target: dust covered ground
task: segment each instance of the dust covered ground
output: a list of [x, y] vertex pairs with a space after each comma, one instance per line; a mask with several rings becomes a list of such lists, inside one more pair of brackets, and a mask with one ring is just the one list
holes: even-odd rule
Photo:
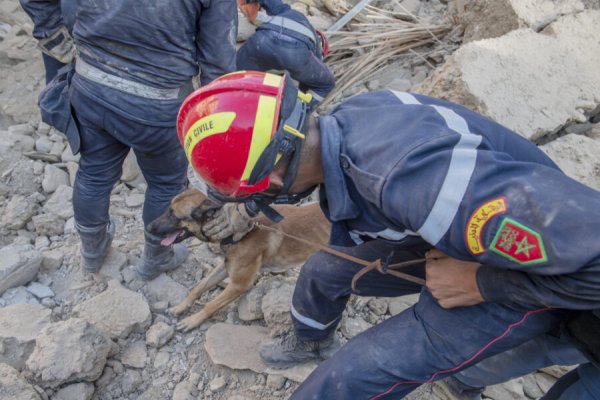
[[[44, 82], [41, 56], [31, 36], [32, 24], [15, 0], [0, 0], [0, 237], [0, 399], [107, 399], [286, 399], [315, 365], [284, 372], [268, 371], [256, 357], [256, 342], [289, 327], [289, 306], [298, 268], [262, 271], [255, 288], [199, 328], [188, 333], [175, 331], [176, 319], [167, 310], [184, 298], [190, 288], [223, 261], [219, 248], [189, 239], [190, 256], [181, 268], [148, 283], [138, 278], [132, 267], [138, 262], [143, 244], [141, 209], [146, 185], [133, 157], [127, 157], [121, 180], [111, 194], [111, 211], [117, 230], [110, 252], [100, 274], [86, 275], [80, 269], [78, 238], [73, 228], [72, 187], [79, 157], [71, 153], [63, 135], [38, 120], [37, 96]], [[387, 88], [431, 94], [465, 104], [510, 126], [524, 121], [523, 135], [537, 142], [571, 176], [599, 190], [600, 186], [600, 86], [597, 75], [598, 57], [597, 23], [600, 19], [597, 1], [424, 0], [372, 1], [373, 11], [418, 24], [446, 24], [449, 28], [445, 36], [392, 58], [332, 98], [329, 106], [357, 93]], [[337, 334], [343, 342], [410, 306], [417, 298], [411, 296], [398, 299], [352, 297]], [[486, 389], [485, 399], [538, 399], [568, 367], [554, 367]], [[316, 27], [327, 29], [352, 2], [306, 0], [294, 2], [294, 7], [307, 14]], [[546, 54], [554, 54], [556, 68], [565, 68], [565, 73], [548, 74], [534, 56], [520, 64], [528, 44]], [[452, 399], [439, 385], [427, 385], [410, 395], [410, 399]], [[515, 65], [520, 69], [500, 85], [490, 74], [500, 74]], [[219, 287], [204, 294], [191, 311], [196, 312], [223, 288]], [[241, 19], [239, 40], [251, 34], [252, 28]], [[520, 71], [533, 83], [531, 87], [517, 82]], [[514, 62], [499, 61], [498, 54], [508, 54]], [[352, 57], [365, 55], [358, 49]]]

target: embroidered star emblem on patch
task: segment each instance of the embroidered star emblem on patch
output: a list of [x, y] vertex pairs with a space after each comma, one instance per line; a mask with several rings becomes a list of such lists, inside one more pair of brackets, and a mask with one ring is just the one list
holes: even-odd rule
[[516, 221], [509, 218], [504, 218], [495, 236], [490, 245], [490, 249], [497, 254], [521, 265], [528, 265], [540, 263], [547, 261], [547, 256], [541, 235], [537, 232]]

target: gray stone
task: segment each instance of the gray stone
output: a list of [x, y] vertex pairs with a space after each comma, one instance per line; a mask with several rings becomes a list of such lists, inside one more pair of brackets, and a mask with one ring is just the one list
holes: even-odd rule
[[55, 236], [64, 234], [64, 219], [54, 214], [46, 213], [36, 214], [32, 219], [32, 223], [36, 233], [39, 235]]
[[156, 302], [151, 304], [151, 310], [156, 313], [164, 313], [168, 308], [168, 302], [166, 301], [158, 301]]
[[261, 307], [265, 321], [269, 327], [280, 327], [290, 323], [290, 319], [289, 315], [292, 296], [293, 295], [294, 285], [289, 283], [284, 283], [278, 287], [273, 288], [268, 291], [263, 298]]
[[264, 295], [264, 291], [262, 287], [254, 287], [248, 292], [243, 296], [240, 299], [238, 303], [238, 317], [242, 320], [247, 321], [251, 321], [263, 318], [263, 315], [261, 307], [262, 303], [262, 299]]
[[286, 382], [286, 378], [280, 375], [269, 375], [268, 374], [266, 383], [267, 387], [272, 388], [270, 389], [278, 390], [282, 389]]
[[401, 92], [405, 92], [410, 90], [412, 86], [412, 84], [411, 80], [407, 79], [399, 78], [395, 78], [397, 79], [394, 79], [386, 85], [386, 88], [397, 91]]
[[367, 323], [362, 317], [358, 316], [351, 318], [347, 317], [343, 318], [341, 325], [341, 331], [344, 336], [348, 339], [350, 339], [362, 332], [371, 327], [371, 324]]
[[213, 363], [226, 366], [233, 369], [249, 369], [255, 372], [260, 373], [264, 372], [266, 367], [261, 360], [257, 350], [261, 342], [269, 339], [269, 329], [257, 326], [250, 326], [234, 325], [222, 323], [218, 323], [213, 325], [207, 330], [206, 335], [205, 348]]
[[530, 374], [523, 377], [523, 391], [526, 396], [530, 398], [535, 399], [541, 398], [545, 394], [541, 390], [536, 381], [534, 375]]
[[568, 366], [563, 366], [556, 365], [552, 366], [539, 369], [539, 372], [543, 372], [543, 373], [551, 376], [557, 379], [563, 376], [564, 375], [577, 367], [576, 365]]
[[[596, 66], [600, 64], [600, 30], [596, 29], [600, 22], [600, 10], [586, 10], [588, 11], [560, 17], [541, 32], [520, 28], [498, 38], [471, 42], [460, 47], [441, 68], [436, 69], [432, 77], [418, 89], [421, 93], [457, 102], [484, 114], [529, 139], [534, 140], [553, 131], [557, 128], [571, 122], [587, 122], [585, 112], [595, 109], [599, 102], [600, 78]], [[551, 2], [557, 5], [564, 2]], [[512, 0], [513, 5], [520, 2]]]
[[20, 286], [8, 290], [2, 295], [2, 299], [3, 299], [6, 305], [23, 304], [41, 304], [38, 300], [34, 295], [27, 291], [24, 286]]
[[123, 365], [131, 367], [140, 369], [145, 367], [147, 360], [147, 351], [145, 342], [140, 340], [133, 343], [126, 348], [121, 356], [121, 361]]
[[174, 390], [172, 400], [195, 400], [196, 398], [194, 395], [195, 389], [195, 385], [187, 381], [183, 381], [176, 385]]
[[32, 372], [36, 380], [44, 387], [56, 387], [70, 382], [85, 381], [93, 381], [99, 378], [104, 368], [111, 346], [111, 342], [107, 335], [95, 326], [84, 320], [76, 318], [72, 318], [66, 321], [59, 322], [46, 326], [36, 339], [36, 345], [33, 352], [27, 361], [27, 369]]
[[163, 301], [168, 301], [169, 305], [171, 306], [179, 304], [187, 295], [188, 290], [183, 286], [165, 274], [161, 274], [155, 279], [147, 283], [145, 290], [146, 297], [150, 302]]
[[15, 195], [7, 203], [2, 216], [1, 222], [4, 227], [14, 230], [22, 229], [35, 213], [38, 205], [31, 199], [21, 195]]
[[389, 311], [392, 316], [396, 315], [415, 304], [418, 300], [420, 294], [410, 295], [406, 296], [391, 298], [388, 302]]
[[534, 376], [538, 385], [541, 390], [545, 393], [556, 383], [557, 379], [557, 378], [552, 376], [545, 373], [535, 373]]
[[163, 322], [159, 322], [152, 325], [148, 330], [146, 334], [146, 344], [151, 347], [160, 348], [170, 340], [174, 333], [174, 328], [171, 326]]
[[46, 248], [49, 246], [50, 242], [48, 238], [48, 237], [42, 235], [36, 237], [35, 240], [34, 246], [36, 250], [41, 250]]
[[79, 383], [73, 384], [60, 389], [52, 398], [52, 400], [90, 400], [94, 393], [94, 386], [93, 384], [81, 382]]
[[170, 353], [166, 351], [160, 351], [156, 354], [153, 365], [155, 369], [160, 370], [166, 367], [170, 359]]
[[227, 381], [224, 376], [219, 376], [210, 381], [212, 382], [210, 382], [209, 386], [212, 393], [217, 392], [223, 389], [227, 386]]
[[37, 282], [33, 282], [28, 285], [26, 289], [35, 296], [39, 299], [41, 299], [54, 296], [54, 292], [48, 287]]
[[367, 304], [369, 308], [375, 315], [380, 316], [381, 316], [387, 313], [388, 307], [388, 303], [387, 299], [381, 298], [373, 298], [369, 300], [368, 304]]
[[421, 7], [421, 3], [420, 0], [404, 0], [400, 3], [401, 5], [400, 9], [403, 13], [404, 12], [413, 16], [419, 15], [418, 14]]
[[42, 255], [30, 245], [10, 245], [0, 249], [0, 295], [10, 288], [27, 284], [34, 279], [38, 272], [42, 262]]
[[149, 306], [142, 295], [131, 291], [122, 287], [118, 282], [111, 280], [108, 284], [108, 288], [103, 292], [96, 296], [76, 306], [73, 311], [74, 315], [85, 319], [94, 324], [109, 334], [110, 338], [125, 338], [133, 331], [143, 331], [150, 325], [151, 317]]
[[40, 396], [31, 384], [30, 384], [21, 376], [17, 370], [6, 364], [0, 363], [0, 398], [3, 400], [42, 400]]
[[50, 153], [53, 143], [48, 137], [42, 136], [44, 137], [41, 137], [35, 141], [35, 147], [36, 151], [43, 153]]
[[46, 164], [44, 171], [44, 177], [42, 183], [42, 187], [45, 193], [53, 193], [60, 185], [64, 185], [69, 186], [69, 177], [68, 173], [61, 169], [51, 164]]
[[124, 394], [128, 394], [136, 391], [142, 383], [142, 377], [139, 371], [127, 369], [124, 374], [121, 381], [121, 386]]
[[61, 266], [64, 259], [64, 251], [60, 248], [44, 251], [42, 253], [43, 259], [42, 264], [42, 268], [52, 271], [57, 269]]
[[134, 152], [130, 151], [123, 163], [121, 180], [125, 182], [130, 182], [136, 179], [140, 174], [141, 176], [141, 171], [138, 165]]
[[35, 141], [32, 137], [20, 134], [12, 133], [2, 135], [4, 143], [14, 150], [23, 153], [32, 151], [35, 147]]
[[495, 400], [522, 400], [525, 396], [523, 389], [523, 382], [522, 378], [517, 378], [504, 383], [487, 387], [485, 391], [484, 390], [484, 395], [491, 398]]
[[73, 211], [71, 202], [73, 192], [72, 188], [66, 185], [60, 185], [52, 194], [43, 207], [43, 210], [48, 213], [55, 215], [65, 220], [73, 216]]
[[29, 123], [24, 123], [22, 124], [18, 124], [9, 126], [8, 128], [8, 132], [15, 134], [25, 135], [30, 136], [35, 132], [35, 128]]
[[106, 276], [108, 276], [119, 282], [123, 280], [122, 276], [121, 271], [127, 263], [127, 256], [123, 253], [114, 248], [111, 248], [108, 253], [99, 272], [100, 273]]
[[568, 134], [540, 147], [550, 158], [552, 158], [565, 173], [572, 178], [597, 190], [600, 190], [600, 140], [595, 140], [585, 136], [574, 134]]
[[66, 163], [67, 162], [78, 162], [80, 158], [81, 157], [79, 153], [77, 155], [73, 155], [70, 146], [66, 146], [61, 156], [61, 161]]
[[145, 196], [144, 194], [134, 193], [136, 194], [131, 194], [126, 196], [125, 198], [125, 202], [128, 207], [132, 208], [139, 207], [143, 205], [145, 200]]
[[25, 365], [27, 359], [33, 351], [35, 344], [35, 339], [42, 329], [51, 323], [51, 310], [47, 309], [40, 305], [18, 304], [0, 308], [0, 346], [3, 350], [0, 354], [0, 362], [8, 364], [18, 369], [22, 369]]

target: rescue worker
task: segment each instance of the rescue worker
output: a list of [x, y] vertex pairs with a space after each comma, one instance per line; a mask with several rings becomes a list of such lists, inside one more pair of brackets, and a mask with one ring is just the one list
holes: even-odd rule
[[350, 295], [373, 296], [398, 296], [421, 291], [416, 305], [358, 335], [318, 367], [292, 395], [292, 399], [368, 399], [401, 398], [423, 383], [449, 376], [480, 361], [557, 330], [563, 323], [588, 357], [579, 374], [579, 399], [599, 398], [600, 370], [589, 361], [598, 359], [598, 321], [591, 311], [600, 305], [600, 251], [594, 242], [600, 227], [600, 193], [567, 177], [549, 158], [532, 143], [504, 127], [461, 106], [425, 96], [401, 92], [383, 91], [358, 95], [337, 106], [328, 116], [307, 115], [303, 97], [287, 78], [253, 72], [241, 72], [224, 77], [190, 95], [179, 112], [178, 133], [194, 170], [222, 200], [241, 202], [253, 201], [266, 211], [270, 202], [295, 202], [319, 184], [322, 208], [332, 225], [330, 243], [350, 255], [369, 261], [381, 259], [392, 264], [406, 260], [419, 263], [402, 271], [426, 279], [426, 287], [371, 270], [357, 281], [354, 293], [350, 283], [362, 266], [320, 250], [303, 265], [293, 296], [291, 311], [295, 334], [267, 344], [260, 349], [262, 359], [272, 367], [286, 367], [301, 361], [319, 359], [333, 343], [334, 332]]
[[[72, 62], [75, 54], [75, 50], [71, 34], [73, 27], [75, 15], [75, 0], [62, 0], [58, 9], [52, 3], [27, 0], [20, 0], [20, 3], [25, 12], [31, 17], [34, 22], [33, 36], [38, 40], [38, 48], [42, 51], [42, 55], [45, 71], [45, 80], [47, 85], [56, 75], [59, 69]], [[49, 19], [41, 24], [36, 22], [37, 16], [42, 16]], [[43, 11], [45, 7], [50, 7], [47, 12]]]
[[[82, 0], [77, 2], [76, 17], [73, 34], [77, 55], [75, 72], [70, 83], [70, 105], [63, 107], [69, 118], [72, 104], [79, 132], [73, 133], [73, 124], [69, 123], [67, 129], [73, 153], [82, 152], [74, 187], [73, 202], [76, 226], [81, 239], [81, 252], [84, 270], [91, 273], [99, 270], [112, 241], [115, 229], [108, 212], [111, 190], [121, 175], [122, 164], [130, 149], [134, 151], [139, 165], [148, 185], [143, 211], [143, 221], [146, 226], [166, 209], [170, 200], [183, 189], [186, 179], [187, 160], [178, 143], [175, 127], [177, 111], [182, 101], [193, 90], [192, 79], [201, 70], [200, 81], [203, 86], [217, 77], [235, 69], [235, 44], [237, 32], [237, 12], [235, 0], [155, 1], [147, 4], [131, 0]], [[145, 247], [137, 271], [144, 279], [152, 279], [161, 273], [178, 267], [186, 258], [187, 250], [183, 245], [161, 246], [160, 239], [145, 231]], [[39, 31], [55, 26], [59, 0], [27, 0], [38, 5], [39, 14], [32, 15]]]
[[[258, 25], [255, 32], [237, 52], [237, 69], [265, 71], [273, 70], [288, 71], [291, 77], [297, 81], [301, 90], [312, 94], [311, 108], [316, 107], [335, 86], [335, 79], [332, 73], [323, 61], [328, 51], [328, 42], [326, 36], [312, 26], [305, 15], [279, 0], [240, 0], [240, 9], [250, 22]], [[258, 14], [259, 6], [266, 10], [267, 16], [262, 13]]]

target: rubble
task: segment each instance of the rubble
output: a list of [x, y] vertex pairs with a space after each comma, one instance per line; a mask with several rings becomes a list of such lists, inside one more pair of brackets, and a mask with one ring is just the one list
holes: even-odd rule
[[23, 285], [29, 283], [37, 274], [42, 262], [42, 255], [30, 245], [10, 245], [0, 249], [0, 295], [10, 288]]
[[[80, 154], [73, 155], [63, 135], [39, 120], [36, 98], [44, 82], [40, 53], [31, 37], [32, 23], [13, 0], [0, 0], [0, 137], [0, 319], [0, 398], [4, 399], [7, 386], [20, 399], [148, 400], [205, 398], [239, 400], [286, 399], [317, 365], [309, 363], [290, 370], [271, 370], [262, 365], [257, 353], [259, 343], [290, 327], [289, 307], [298, 269], [262, 270], [256, 286], [235, 304], [223, 310], [198, 329], [188, 333], [173, 331], [177, 319], [167, 314], [206, 273], [205, 265], [216, 265], [220, 256], [218, 248], [189, 240], [190, 256], [181, 268], [148, 282], [139, 279], [133, 267], [140, 257], [143, 241], [142, 206], [146, 184], [132, 151], [125, 160], [121, 181], [111, 194], [111, 216], [116, 219], [117, 234], [100, 274], [88, 275], [81, 271], [71, 200]], [[331, 105], [351, 95], [388, 88], [398, 91], [415, 91], [453, 100], [483, 113], [535, 140], [570, 176], [596, 189], [600, 187], [598, 159], [600, 134], [598, 29], [600, 5], [592, 0], [429, 0], [375, 1], [347, 27], [348, 37], [357, 34], [366, 14], [377, 15], [381, 22], [394, 15], [394, 27], [450, 27], [446, 37], [431, 37], [432, 29], [421, 32], [428, 46], [407, 45], [412, 50], [392, 56], [381, 53], [381, 60], [359, 68], [363, 78], [344, 86]], [[96, 361], [50, 364], [50, 360], [57, 357], [46, 334], [29, 370], [19, 374], [35, 346], [35, 339], [46, 326], [74, 324], [73, 319], [88, 321], [89, 330], [114, 338]], [[348, 338], [412, 306], [419, 294], [392, 299], [351, 297], [338, 333]], [[486, 390], [492, 400], [539, 398], [571, 367], [553, 367]], [[354, 3], [341, 0], [291, 0], [292, 6], [304, 13], [315, 26], [325, 31]], [[424, 385], [407, 399], [450, 400], [449, 396], [436, 385]], [[14, 266], [26, 259], [34, 260], [32, 265], [17, 267], [19, 279], [7, 290], [2, 270], [8, 265]], [[359, 47], [373, 39], [365, 32], [356, 44], [351, 64], [370, 53]], [[241, 16], [237, 41], [244, 41], [256, 29]], [[83, 346], [76, 332], [65, 332], [55, 342]], [[189, 312], [195, 312], [223, 289], [217, 288], [204, 294]], [[87, 374], [89, 382], [58, 382]], [[383, 26], [382, 38], [389, 34], [389, 26]], [[340, 46], [337, 51], [348, 52], [348, 46]], [[33, 384], [39, 379], [45, 390]]]
[[23, 369], [28, 358], [34, 350], [35, 344], [35, 340], [40, 331], [51, 323], [51, 310], [40, 305], [32, 304], [17, 304], [5, 306], [0, 308], [0, 350], [0, 363], [5, 363], [17, 369]]
[[27, 369], [34, 375], [34, 379], [42, 386], [53, 388], [70, 382], [87, 381], [91, 382], [99, 378], [102, 373], [111, 346], [109, 337], [93, 325], [82, 319], [72, 318], [66, 321], [57, 322], [44, 328], [36, 339], [36, 344], [33, 352], [26, 363]]

